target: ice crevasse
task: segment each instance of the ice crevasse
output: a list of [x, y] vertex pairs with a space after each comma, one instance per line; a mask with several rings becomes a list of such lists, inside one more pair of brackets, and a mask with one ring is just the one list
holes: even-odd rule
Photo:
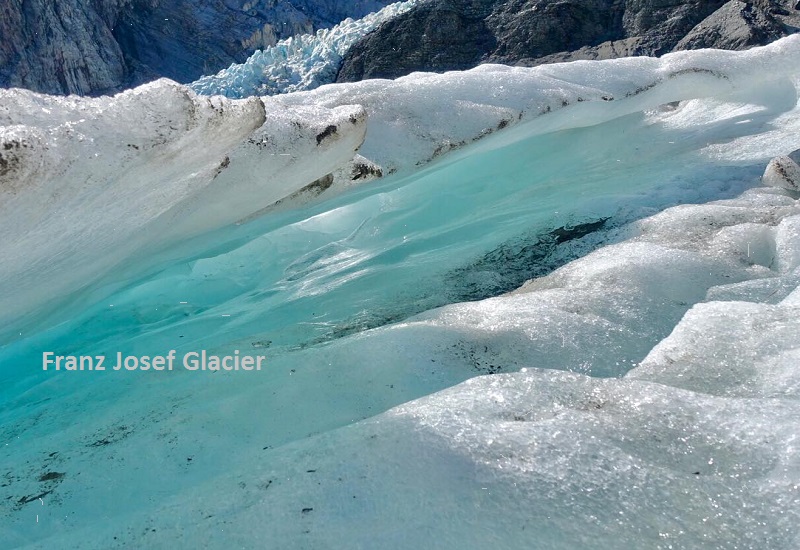
[[[199, 97], [165, 80], [109, 99], [52, 98], [20, 91], [1, 91], [2, 161], [0, 176], [3, 274], [0, 284], [5, 346], [0, 350], [3, 442], [0, 539], [17, 546], [231, 545], [303, 548], [507, 547], [512, 548], [795, 548], [800, 542], [800, 459], [797, 452], [800, 217], [794, 159], [783, 156], [799, 148], [800, 38], [794, 36], [748, 52], [686, 51], [662, 57], [564, 64], [531, 69], [485, 66], [471, 71], [329, 86], [279, 97], [238, 100]], [[271, 367], [257, 377], [220, 373], [125, 377], [40, 372], [41, 350], [154, 352], [181, 340], [182, 349], [266, 349]], [[551, 266], [539, 278], [530, 261]]]

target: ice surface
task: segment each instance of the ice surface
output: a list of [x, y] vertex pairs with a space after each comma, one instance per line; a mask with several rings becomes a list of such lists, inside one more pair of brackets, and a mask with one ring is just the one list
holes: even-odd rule
[[[672, 101], [709, 96], [730, 97], [716, 105], [715, 119], [690, 126], [689, 136], [715, 132], [715, 126], [728, 123], [716, 136], [756, 141], [759, 147], [736, 161], [763, 159], [792, 121], [778, 126], [771, 137], [758, 124], [791, 109], [796, 101], [795, 87], [800, 39], [791, 37], [767, 47], [743, 52], [681, 52], [658, 59], [643, 58], [556, 65], [529, 69], [486, 65], [465, 73], [416, 74], [394, 81], [368, 81], [269, 98], [235, 101], [195, 96], [184, 88], [164, 80], [109, 99], [49, 98], [18, 90], [2, 91], [2, 131], [8, 166], [2, 175], [5, 192], [14, 198], [3, 202], [5, 239], [0, 246], [0, 257], [9, 263], [0, 298], [3, 323], [39, 312], [54, 295], [68, 297], [82, 287], [99, 300], [110, 280], [104, 276], [116, 265], [123, 266], [112, 278], [118, 281], [141, 275], [149, 267], [162, 267], [170, 246], [238, 221], [248, 220], [329, 173], [344, 170], [364, 135], [362, 107], [368, 115], [367, 137], [359, 153], [385, 173], [408, 173], [439, 156], [503, 129], [500, 139], [484, 142], [484, 150], [518, 144], [531, 137], [612, 120]], [[450, 162], [482, 152], [480, 148], [446, 158]], [[17, 321], [5, 331], [15, 334], [28, 323]], [[339, 192], [346, 186], [334, 185], [323, 196]], [[673, 128], [681, 131], [680, 114]]]
[[800, 191], [800, 166], [788, 156], [780, 156], [773, 159], [768, 166], [763, 177], [765, 185], [787, 189], [793, 191]]
[[[768, 273], [729, 244], [726, 234], [758, 235], [755, 226], [790, 226], [800, 215], [800, 205], [789, 197], [755, 189], [732, 200], [673, 208], [637, 223], [629, 240], [597, 250], [512, 294], [469, 304], [455, 304], [394, 325], [277, 359], [267, 378], [255, 384], [222, 375], [212, 384], [174, 380], [168, 407], [156, 404], [167, 395], [151, 380], [138, 403], [124, 402], [101, 420], [92, 416], [80, 427], [57, 421], [65, 433], [50, 436], [48, 449], [59, 449], [81, 433], [86, 446], [65, 452], [48, 467], [92, 473], [91, 479], [67, 479], [57, 490], [68, 501], [47, 504], [73, 514], [55, 529], [69, 529], [37, 544], [130, 545], [193, 544], [211, 546], [272, 544], [318, 548], [401, 548], [435, 543], [440, 548], [482, 547], [491, 544], [513, 548], [638, 547], [794, 548], [800, 511], [800, 456], [796, 449], [798, 331], [796, 302], [791, 294], [782, 304], [703, 302], [705, 289], [734, 280], [791, 279], [797, 270], [781, 256]], [[582, 371], [581, 361], [621, 360], [655, 337], [652, 326], [669, 318], [698, 302], [641, 363], [635, 361], [626, 377], [599, 379], [553, 369]], [[357, 416], [392, 400], [463, 379], [487, 360], [521, 372], [478, 377], [351, 426], [312, 435], [344, 413]], [[125, 469], [146, 485], [164, 492], [125, 486], [127, 505], [119, 505], [119, 489], [100, 485], [117, 469], [102, 463], [125, 456]], [[100, 525], [80, 520], [117, 507], [126, 513]], [[800, 235], [783, 230], [781, 250], [800, 250]], [[140, 450], [161, 448], [169, 438], [179, 438], [164, 458]], [[26, 427], [29, 438], [56, 422], [39, 417], [39, 425]], [[18, 520], [9, 536], [24, 537], [27, 531]], [[146, 468], [154, 459], [159, 465], [158, 480]], [[177, 477], [188, 485], [172, 497]], [[236, 442], [236, 456], [218, 448]], [[114, 447], [92, 446], [109, 436]], [[29, 455], [32, 471], [43, 457]]]
[[[659, 58], [629, 58], [596, 62], [579, 62], [527, 68], [496, 65], [482, 65], [470, 71], [440, 74], [417, 73], [392, 81], [370, 80], [344, 85], [327, 85], [314, 90], [274, 97], [277, 102], [289, 106], [313, 103], [330, 107], [349, 104], [363, 105], [369, 114], [367, 140], [359, 153], [383, 167], [386, 172], [408, 169], [506, 127], [519, 126], [512, 131], [502, 132], [505, 138], [490, 142], [495, 147], [517, 140], [523, 135], [592, 125], [680, 100], [726, 96], [726, 100], [718, 104], [700, 103], [701, 117], [690, 104], [685, 114], [677, 116], [673, 127], [688, 126], [699, 131], [717, 126], [718, 133], [741, 131], [736, 125], [756, 124], [766, 109], [782, 112], [792, 109], [796, 102], [796, 79], [800, 38], [795, 36], [764, 47], [745, 52], [701, 51], [676, 52]], [[749, 152], [742, 146], [742, 157], [764, 155], [771, 139], [764, 138], [758, 151]], [[786, 153], [786, 149], [772, 150], [772, 156]]]
[[[253, 98], [236, 102], [221, 98], [199, 98], [177, 84], [162, 80], [110, 98], [59, 98], [18, 90], [0, 90], [0, 138], [3, 163], [0, 178], [3, 277], [0, 288], [0, 327], [36, 311], [48, 302], [64, 305], [59, 299], [89, 285], [109, 282], [104, 275], [124, 261], [114, 276], [118, 282], [129, 268], [136, 275], [166, 247], [233, 223], [288, 196], [347, 162], [364, 139], [364, 114], [362, 109], [352, 106], [333, 109], [311, 106], [287, 108]], [[319, 139], [328, 128], [334, 129], [326, 139]]]
[[[485, 68], [478, 71], [331, 87], [264, 100], [264, 104], [292, 107], [296, 121], [313, 122], [312, 103], [329, 117], [362, 112], [347, 105], [361, 97], [369, 120], [362, 155], [398, 173], [297, 210], [273, 211], [247, 224], [204, 231], [214, 248], [159, 260], [164, 268], [115, 290], [91, 289], [97, 299], [57, 326], [42, 325], [0, 349], [0, 444], [0, 540], [10, 547], [74, 547], [483, 548], [796, 548], [800, 540], [800, 465], [796, 446], [800, 213], [795, 190], [758, 184], [771, 158], [799, 148], [797, 38], [742, 53], [698, 52], [665, 58], [548, 67], [560, 79], [511, 85], [516, 69]], [[270, 367], [261, 373], [78, 374], [39, 372], [41, 351], [152, 354], [172, 348], [265, 353]], [[420, 168], [444, 140], [457, 144], [483, 137]], [[588, 73], [605, 89], [591, 96], [581, 88]], [[430, 112], [444, 105], [463, 116], [454, 121]], [[211, 224], [221, 223], [200, 199], [194, 205]], [[215, 214], [236, 218], [244, 212], [236, 205]], [[315, 148], [318, 127], [299, 142]], [[510, 112], [509, 128], [487, 132]], [[418, 104], [408, 89], [414, 81], [420, 89]], [[123, 265], [108, 269], [111, 276], [127, 273]], [[481, 84], [481, 73], [504, 89]], [[574, 99], [562, 109], [558, 93]]]
[[234, 99], [256, 95], [271, 95], [311, 89], [335, 81], [342, 59], [350, 47], [382, 23], [407, 11], [417, 4], [417, 0], [408, 0], [389, 5], [376, 12], [357, 20], [348, 18], [329, 29], [320, 29], [315, 34], [301, 35], [282, 40], [270, 48], [257, 51], [241, 64], [234, 64], [214, 75], [205, 76], [190, 84], [190, 88], [201, 95], [223, 95]]

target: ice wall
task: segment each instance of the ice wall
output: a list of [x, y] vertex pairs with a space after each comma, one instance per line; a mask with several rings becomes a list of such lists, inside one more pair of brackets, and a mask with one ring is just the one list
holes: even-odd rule
[[655, 108], [671, 102], [695, 98], [720, 96], [739, 91], [743, 104], [749, 101], [793, 103], [794, 86], [791, 82], [797, 73], [800, 37], [794, 36], [765, 47], [739, 52], [709, 50], [671, 53], [660, 58], [630, 58], [597, 62], [576, 62], [529, 68], [483, 65], [469, 71], [440, 74], [417, 73], [394, 80], [370, 80], [344, 85], [328, 85], [315, 90], [274, 97], [275, 101], [288, 106], [312, 103], [327, 106], [362, 104], [369, 114], [367, 139], [360, 153], [382, 166], [386, 172], [412, 168], [496, 131], [524, 123], [517, 132], [503, 132], [507, 139], [492, 142], [493, 146], [510, 143], [524, 135], [592, 125], [633, 113]]
[[[0, 152], [3, 161], [0, 176], [0, 224], [4, 236], [2, 256], [4, 277], [0, 283], [0, 326], [6, 326], [48, 305], [63, 305], [73, 292], [143, 273], [158, 255], [170, 246], [233, 223], [288, 196], [349, 161], [364, 138], [364, 110], [354, 106], [331, 109], [309, 105], [291, 109], [254, 98], [234, 102], [223, 98], [200, 98], [173, 82], [162, 80], [110, 98], [60, 98], [16, 90], [0, 90]], [[104, 277], [116, 266], [117, 272], [109, 278]]]

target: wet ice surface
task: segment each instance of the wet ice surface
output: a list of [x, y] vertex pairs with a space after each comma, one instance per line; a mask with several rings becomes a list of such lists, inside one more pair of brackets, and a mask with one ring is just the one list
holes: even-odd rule
[[[799, 148], [795, 75], [765, 87], [755, 83], [667, 109], [653, 106], [583, 128], [569, 127], [569, 110], [492, 135], [416, 171], [406, 170], [312, 206], [263, 217], [225, 234], [221, 248], [181, 261], [115, 292], [66, 321], [2, 347], [0, 537], [8, 546], [71, 547], [269, 546], [295, 548], [513, 547], [794, 548], [798, 543], [797, 393], [799, 208], [795, 191], [757, 186], [770, 158]], [[172, 348], [230, 353], [234, 348], [268, 355], [270, 367], [259, 373], [41, 373], [40, 352], [162, 354]], [[376, 149], [369, 132], [362, 152], [387, 165], [398, 153]], [[367, 125], [389, 127], [390, 117], [377, 115]], [[510, 294], [464, 303], [520, 287]]]

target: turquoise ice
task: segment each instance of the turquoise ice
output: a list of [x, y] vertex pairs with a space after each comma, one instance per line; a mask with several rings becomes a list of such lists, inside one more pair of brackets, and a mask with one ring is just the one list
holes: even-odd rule
[[[274, 147], [264, 165], [283, 171], [255, 201], [246, 181], [215, 179], [216, 159], [208, 160], [209, 174], [185, 172], [195, 159], [181, 140], [204, 140], [206, 129], [177, 137], [172, 160], [133, 151], [126, 167], [161, 161], [162, 172], [186, 176], [184, 196], [165, 175], [155, 191], [174, 201], [174, 225], [119, 224], [129, 237], [97, 236], [119, 259], [108, 265], [86, 239], [81, 261], [104, 274], [86, 282], [70, 279], [71, 259], [51, 251], [54, 273], [35, 270], [4, 248], [9, 272], [34, 273], [39, 289], [64, 288], [60, 302], [5, 282], [7, 311], [15, 307], [0, 353], [0, 476], [0, 540], [4, 547], [93, 547], [442, 548], [702, 547], [793, 548], [798, 542], [797, 374], [798, 199], [794, 191], [759, 185], [769, 159], [798, 148], [797, 39], [746, 53], [692, 52], [669, 59], [555, 66], [537, 71], [496, 69], [333, 87], [265, 102], [267, 129], [254, 130]], [[266, 354], [268, 367], [260, 372], [42, 372], [41, 353], [163, 355], [171, 350]], [[385, 168], [385, 177], [366, 183], [340, 182], [314, 200], [268, 209], [305, 182], [297, 172], [324, 171], [348, 161], [365, 130], [361, 154]], [[211, 107], [239, 111], [228, 132], [230, 169], [258, 173], [256, 151], [236, 144], [250, 133], [249, 104], [219, 102]], [[14, 119], [2, 135], [42, 133], [68, 157], [69, 136]], [[329, 125], [346, 128], [355, 123], [319, 154], [316, 139]], [[273, 144], [295, 121], [310, 122], [290, 143]], [[267, 131], [279, 108], [289, 109], [283, 133]], [[481, 77], [505, 88], [479, 102]], [[111, 166], [103, 198], [119, 197]], [[74, 220], [91, 232], [107, 220]], [[25, 98], [52, 110], [55, 100]], [[77, 163], [73, 173], [100, 173]], [[65, 185], [56, 175], [40, 185]], [[94, 130], [70, 121], [87, 136]]]

